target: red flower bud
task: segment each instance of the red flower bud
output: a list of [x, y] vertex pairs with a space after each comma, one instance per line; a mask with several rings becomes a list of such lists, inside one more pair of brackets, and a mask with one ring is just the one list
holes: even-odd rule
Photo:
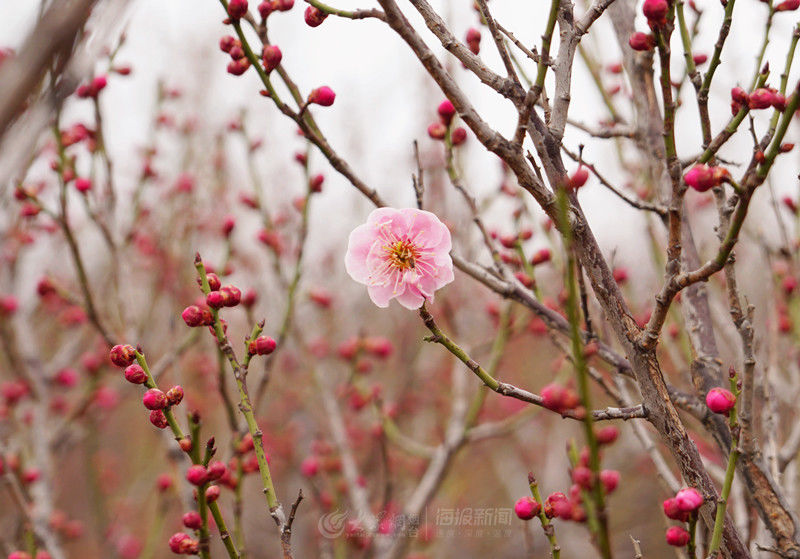
[[112, 363], [120, 367], [126, 367], [134, 361], [136, 357], [135, 352], [137, 351], [130, 345], [115, 345], [110, 351], [109, 355]]
[[440, 122], [435, 122], [430, 125], [427, 130], [429, 136], [433, 139], [438, 140], [442, 140], [446, 137], [447, 131], [447, 127], [444, 123]]
[[800, 5], [800, 0], [785, 0], [779, 3], [775, 8], [775, 11], [779, 12], [784, 11], [793, 11], [797, 10]]
[[514, 508], [516, 515], [523, 520], [530, 520], [539, 514], [541, 510], [541, 505], [531, 497], [525, 496], [516, 501]]
[[184, 396], [184, 392], [182, 387], [180, 385], [176, 385], [169, 389], [166, 394], [166, 397], [169, 405], [172, 406], [180, 404]]
[[220, 494], [220, 487], [217, 485], [212, 485], [207, 488], [205, 492], [205, 497], [207, 502], [210, 503], [215, 501], [219, 498]]
[[248, 11], [248, 0], [230, 0], [228, 4], [228, 15], [232, 20], [236, 20], [240, 19], [246, 15]]
[[176, 554], [193, 555], [199, 551], [199, 543], [188, 535], [184, 533], [179, 532], [170, 537], [168, 544], [172, 552]]
[[149, 419], [152, 424], [156, 427], [160, 429], [164, 429], [168, 426], [168, 422], [166, 417], [162, 410], [158, 409], [159, 410], [153, 410], [150, 412]]
[[684, 528], [677, 526], [671, 526], [666, 532], [666, 541], [669, 545], [677, 547], [683, 547], [688, 543], [690, 535]]
[[183, 525], [187, 528], [195, 530], [199, 530], [202, 525], [202, 521], [199, 513], [195, 511], [190, 511], [183, 515], [182, 520]]
[[188, 468], [186, 475], [186, 479], [192, 484], [198, 486], [202, 485], [208, 481], [208, 473], [206, 467], [196, 464]]
[[606, 493], [610, 493], [614, 491], [619, 484], [620, 474], [617, 470], [602, 470], [599, 475], [600, 481], [602, 484]]
[[268, 73], [275, 69], [280, 63], [282, 59], [282, 53], [279, 47], [275, 45], [265, 45], [262, 54], [262, 59], [266, 72]]
[[323, 21], [327, 18], [328, 14], [324, 12], [313, 6], [308, 6], [304, 13], [304, 18], [307, 25], [313, 28], [321, 25]]
[[127, 367], [124, 371], [124, 375], [126, 380], [134, 384], [142, 384], [146, 382], [147, 376], [145, 372], [141, 366], [135, 363]]
[[263, 355], [267, 355], [273, 352], [276, 348], [276, 343], [274, 339], [268, 336], [260, 336], [249, 343], [248, 349], [251, 354]]
[[629, 46], [636, 51], [649, 51], [653, 50], [655, 43], [653, 35], [640, 32], [634, 32], [629, 39]]
[[448, 99], [442, 101], [438, 107], [437, 111], [442, 121], [445, 125], [449, 125], [455, 115], [456, 111], [453, 105]]
[[567, 187], [570, 189], [575, 190], [585, 185], [589, 177], [588, 169], [584, 166], [580, 165], [576, 171], [569, 177]]
[[329, 86], [321, 86], [311, 91], [306, 102], [309, 104], [316, 104], [327, 107], [332, 105], [334, 102], [336, 94]]
[[160, 390], [155, 388], [151, 388], [143, 395], [143, 403], [146, 408], [152, 410], [160, 410], [165, 408], [168, 404], [166, 395]]
[[697, 510], [703, 504], [704, 500], [701, 494], [695, 488], [683, 488], [676, 494], [675, 499], [678, 509], [684, 512], [691, 512]]
[[642, 10], [651, 28], [663, 26], [666, 22], [666, 17], [669, 7], [667, 0], [645, 0], [643, 4]]
[[451, 141], [453, 146], [458, 146], [464, 143], [467, 138], [467, 134], [466, 130], [462, 127], [458, 127], [451, 133]]
[[712, 412], [719, 414], [727, 414], [735, 407], [736, 401], [735, 395], [727, 389], [721, 387], [717, 387], [711, 389], [708, 393], [706, 399], [707, 405]]

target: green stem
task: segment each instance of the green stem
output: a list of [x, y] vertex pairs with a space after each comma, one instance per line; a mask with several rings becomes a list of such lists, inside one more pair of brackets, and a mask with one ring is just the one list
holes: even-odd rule
[[547, 517], [544, 511], [544, 503], [540, 494], [535, 477], [529, 473], [529, 485], [532, 496], [540, 504], [540, 511], [538, 515], [543, 531], [548, 539], [550, 545], [551, 555], [552, 559], [559, 559], [561, 549], [557, 541], [553, 525]]
[[583, 349], [583, 341], [581, 333], [575, 256], [572, 245], [572, 237], [568, 219], [569, 203], [566, 192], [561, 188], [557, 194], [561, 224], [561, 230], [565, 232], [564, 236], [567, 260], [567, 286], [568, 290], [567, 307], [567, 314], [570, 325], [570, 333], [572, 344], [573, 361], [576, 373], [580, 398], [586, 413], [583, 424], [586, 441], [589, 451], [589, 467], [593, 474], [591, 493], [593, 506], [587, 508], [587, 513], [601, 555], [606, 559], [610, 559], [612, 556], [605, 505], [605, 498], [603, 486], [599, 481], [600, 467], [599, 444], [594, 431], [588, 369]]
[[230, 535], [223, 517], [220, 510], [217, 501], [208, 503], [208, 507], [211, 512], [220, 533], [220, 536], [228, 554], [231, 559], [239, 559], [240, 556]]

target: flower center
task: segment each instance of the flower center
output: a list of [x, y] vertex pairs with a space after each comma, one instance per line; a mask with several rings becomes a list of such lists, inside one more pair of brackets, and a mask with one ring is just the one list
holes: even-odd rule
[[416, 260], [420, 257], [420, 253], [413, 243], [407, 240], [398, 240], [384, 247], [387, 253], [388, 258], [392, 265], [400, 270], [413, 269], [416, 267]]

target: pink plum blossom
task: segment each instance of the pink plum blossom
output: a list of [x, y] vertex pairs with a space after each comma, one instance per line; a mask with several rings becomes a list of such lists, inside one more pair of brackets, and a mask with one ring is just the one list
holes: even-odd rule
[[454, 278], [452, 259], [449, 254], [451, 247], [451, 236], [446, 226], [432, 213], [412, 208], [400, 209], [378, 208], [369, 215], [367, 223], [359, 226], [350, 234], [345, 263], [347, 271], [354, 280], [367, 285], [369, 296], [376, 305], [382, 308], [388, 307], [390, 299], [396, 298], [400, 304], [409, 309], [419, 308], [426, 300], [433, 303], [435, 291], [451, 282]]

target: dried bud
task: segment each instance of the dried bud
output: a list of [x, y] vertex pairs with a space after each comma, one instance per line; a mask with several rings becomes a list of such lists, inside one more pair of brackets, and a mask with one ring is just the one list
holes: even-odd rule
[[159, 409], [150, 411], [149, 418], [150, 422], [155, 426], [160, 429], [164, 429], [168, 426], [168, 422], [166, 417], [163, 411]]
[[127, 367], [136, 359], [136, 350], [130, 345], [115, 345], [110, 351], [109, 355], [112, 363], [120, 367]]
[[166, 396], [168, 402], [170, 406], [174, 406], [180, 404], [183, 399], [184, 395], [184, 390], [180, 385], [176, 385], [171, 388], [167, 391]]

